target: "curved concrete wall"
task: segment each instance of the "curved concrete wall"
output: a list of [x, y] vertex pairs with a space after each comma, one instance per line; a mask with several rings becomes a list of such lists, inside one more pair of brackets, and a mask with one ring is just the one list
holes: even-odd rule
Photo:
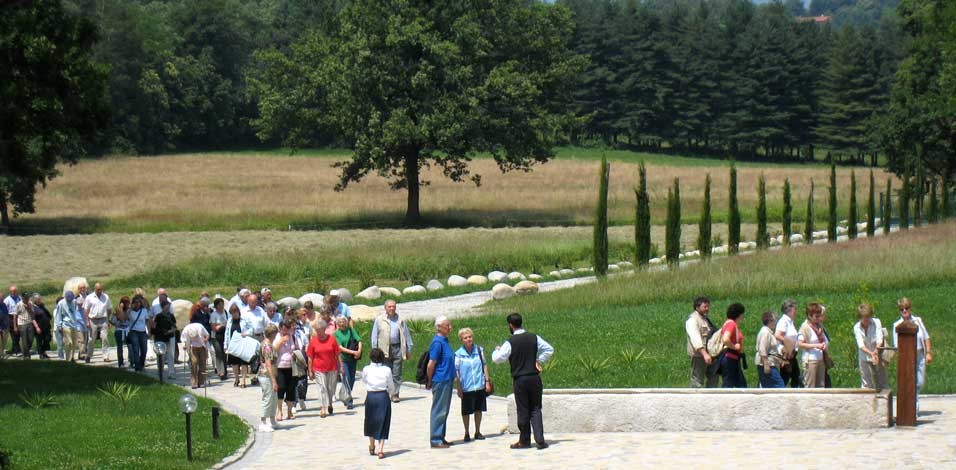
[[[800, 429], [859, 429], [887, 427], [891, 420], [892, 396], [890, 392], [858, 389], [586, 389], [548, 389], [543, 394], [544, 427], [546, 432], [567, 433], [593, 432], [702, 431], [746, 431]], [[514, 396], [509, 396], [508, 410], [510, 432], [517, 432]]]

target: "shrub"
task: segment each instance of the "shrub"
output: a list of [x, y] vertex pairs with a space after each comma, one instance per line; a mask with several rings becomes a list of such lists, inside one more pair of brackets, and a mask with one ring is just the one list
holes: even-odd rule
[[758, 196], [757, 219], [757, 227], [756, 242], [759, 249], [765, 249], [769, 247], [769, 238], [767, 226], [766, 186], [764, 175], [760, 174], [758, 181]]
[[679, 263], [681, 232], [681, 218], [680, 195], [679, 178], [674, 178], [674, 186], [668, 193], [668, 205], [665, 241], [665, 253], [668, 264], [675, 266]]
[[858, 233], [857, 224], [858, 218], [857, 211], [856, 188], [855, 172], [851, 170], [851, 183], [849, 207], [848, 220], [848, 236], [851, 240], [857, 238]]
[[737, 199], [737, 175], [735, 165], [732, 161], [730, 169], [729, 196], [728, 229], [728, 245], [730, 254], [736, 254], [738, 251], [738, 245], [740, 241], [740, 214]]
[[607, 162], [606, 156], [602, 156], [600, 167], [598, 201], [595, 215], [593, 239], [593, 264], [596, 275], [603, 277], [606, 276], [608, 267], [608, 211], [607, 213], [608, 192], [609, 166]]
[[836, 242], [837, 238], [837, 203], [836, 176], [835, 165], [831, 163], [830, 182], [828, 204], [828, 216], [827, 237], [829, 242]]
[[47, 407], [51, 407], [59, 405], [54, 394], [52, 393], [35, 392], [31, 393], [24, 391], [19, 396], [24, 405], [32, 409], [36, 410]]
[[875, 181], [872, 169], [870, 172], [870, 179], [867, 209], [867, 219], [866, 221], [867, 225], [866, 232], [868, 237], [871, 238], [875, 235], [876, 204], [875, 199]]
[[784, 245], [789, 245], [792, 232], [792, 198], [789, 178], [786, 178], [784, 182], [783, 193], [783, 209], [782, 220], [783, 242]]
[[814, 228], [814, 210], [813, 206], [814, 190], [814, 183], [811, 178], [810, 184], [809, 197], [808, 195], [806, 214], [806, 222], [804, 232], [805, 243], [812, 244]]
[[699, 225], [699, 232], [697, 244], [698, 249], [702, 258], [708, 258], [711, 256], [712, 248], [711, 240], [712, 236], [711, 229], [712, 225], [711, 210], [711, 178], [708, 172], [705, 181], [704, 196]]
[[110, 381], [112, 382], [106, 382], [103, 386], [98, 388], [99, 391], [117, 403], [124, 412], [127, 410], [128, 406], [132, 401], [140, 392], [140, 387], [125, 383]]

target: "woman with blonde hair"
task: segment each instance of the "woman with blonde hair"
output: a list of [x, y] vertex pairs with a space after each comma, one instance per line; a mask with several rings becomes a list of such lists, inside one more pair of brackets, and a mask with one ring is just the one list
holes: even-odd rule
[[309, 376], [315, 380], [321, 405], [320, 417], [325, 417], [333, 413], [332, 406], [338, 374], [340, 370], [340, 348], [334, 336], [327, 333], [328, 324], [322, 319], [318, 319], [313, 325], [314, 334], [311, 339], [306, 352], [308, 363]]
[[880, 320], [873, 317], [872, 305], [864, 303], [857, 307], [858, 322], [852, 327], [858, 349], [858, 360], [861, 377], [862, 388], [881, 390], [888, 388], [888, 381], [885, 363], [880, 358], [879, 349], [884, 343], [883, 329]]
[[457, 394], [461, 401], [461, 413], [463, 424], [465, 429], [464, 442], [470, 442], [469, 423], [470, 415], [474, 414], [475, 430], [474, 439], [483, 441], [484, 437], [480, 431], [482, 413], [487, 411], [487, 392], [491, 390], [491, 383], [483, 348], [474, 345], [474, 332], [469, 328], [459, 329], [458, 336], [463, 345], [454, 354], [454, 358], [458, 387]]
[[798, 332], [798, 347], [802, 352], [801, 361], [803, 369], [803, 383], [806, 388], [825, 388], [826, 368], [824, 358], [824, 352], [828, 347], [828, 341], [821, 326], [823, 311], [821, 304], [813, 302], [807, 305], [806, 312], [807, 318], [801, 326]]
[[903, 297], [897, 301], [900, 314], [900, 318], [893, 324], [894, 340], [894, 346], [899, 347], [898, 339], [896, 331], [896, 327], [905, 321], [911, 321], [917, 324], [918, 329], [916, 338], [917, 358], [917, 366], [916, 370], [917, 388], [917, 402], [916, 407], [918, 413], [919, 407], [919, 400], [918, 396], [925, 384], [926, 372], [926, 365], [932, 362], [933, 358], [932, 351], [932, 344], [927, 330], [921, 318], [912, 314], [912, 303], [909, 298]]

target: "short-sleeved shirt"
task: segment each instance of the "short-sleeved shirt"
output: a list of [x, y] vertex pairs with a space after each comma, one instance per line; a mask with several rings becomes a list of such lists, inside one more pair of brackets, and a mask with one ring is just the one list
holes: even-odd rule
[[146, 332], [146, 321], [149, 315], [148, 311], [145, 307], [138, 310], [129, 310], [127, 314], [130, 324], [129, 328], [131, 331]]
[[16, 309], [16, 313], [17, 323], [19, 327], [23, 327], [29, 325], [31, 325], [35, 318], [35, 313], [30, 305], [24, 302], [22, 302], [17, 305]]
[[91, 319], [106, 319], [111, 308], [110, 301], [108, 295], [104, 293], [98, 296], [94, 293], [90, 293], [85, 297], [83, 305], [83, 310], [88, 312], [87, 316]]
[[447, 337], [436, 334], [433, 338], [429, 347], [429, 359], [436, 361], [434, 372], [432, 378], [432, 382], [442, 382], [452, 380], [455, 376], [455, 365], [454, 354]]
[[876, 352], [883, 340], [882, 326], [878, 318], [871, 318], [868, 328], [864, 329], [860, 320], [854, 324], [853, 330], [857, 345], [858, 351], [858, 361], [863, 362], [872, 362], [872, 357], [861, 350], [865, 347], [868, 351]]
[[14, 297], [9, 295], [4, 298], [3, 303], [6, 308], [8, 315], [12, 316], [16, 315], [16, 308], [17, 304], [19, 304], [21, 300], [20, 296]]
[[[799, 340], [805, 343], [828, 343], [828, 341], [824, 334], [822, 339], [811, 326], [806, 322], [800, 327]], [[822, 361], [824, 358], [822, 350], [813, 348], [815, 349], [804, 349], [802, 355], [802, 361]]]
[[264, 376], [268, 376], [267, 366], [270, 365], [274, 368], [276, 367], [277, 356], [275, 353], [273, 348], [268, 339], [264, 339], [260, 344], [260, 362], [259, 375]]
[[312, 370], [318, 372], [328, 372], [338, 370], [338, 356], [340, 352], [338, 343], [333, 336], [327, 335], [326, 340], [320, 340], [318, 336], [313, 336], [310, 341], [306, 354], [312, 361]]
[[[723, 325], [720, 333], [722, 337], [726, 333], [730, 333], [730, 341], [735, 344], [740, 343], [742, 352], [743, 348], [743, 336], [736, 322], [733, 320], [728, 319]], [[739, 359], [739, 353], [728, 349], [725, 356], [732, 359]]]
[[172, 313], [164, 311], [155, 316], [155, 327], [153, 330], [154, 339], [160, 341], [166, 341], [175, 336], [176, 324], [176, 320]]
[[798, 339], [798, 332], [791, 317], [786, 314], [782, 314], [778, 320], [775, 328], [774, 333], [782, 332], [785, 338], [789, 339], [794, 347]]
[[[345, 330], [337, 329], [334, 335], [340, 348], [348, 348], [349, 341], [354, 338], [356, 342], [361, 340], [357, 332], [352, 327]], [[339, 359], [344, 362], [352, 362], [356, 361], [355, 357], [350, 354], [342, 352]]]
[[463, 392], [469, 392], [484, 389], [485, 378], [484, 373], [484, 349], [474, 345], [470, 353], [462, 346], [456, 351], [454, 356], [455, 366], [461, 385]]
[[181, 339], [190, 347], [205, 347], [209, 337], [208, 331], [201, 323], [195, 322], [187, 325], [181, 332]]

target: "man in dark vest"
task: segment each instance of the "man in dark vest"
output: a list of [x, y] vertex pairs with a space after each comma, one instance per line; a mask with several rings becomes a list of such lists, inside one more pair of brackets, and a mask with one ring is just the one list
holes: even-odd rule
[[544, 449], [548, 447], [543, 435], [542, 402], [543, 385], [540, 376], [541, 364], [549, 360], [554, 351], [552, 346], [538, 336], [523, 330], [521, 314], [511, 313], [507, 318], [512, 335], [506, 342], [496, 348], [492, 355], [492, 360], [497, 363], [509, 362], [513, 379], [513, 391], [515, 398], [517, 417], [517, 424], [520, 433], [518, 442], [511, 445], [512, 449], [531, 448], [531, 432], [533, 427], [535, 441], [538, 449]]

